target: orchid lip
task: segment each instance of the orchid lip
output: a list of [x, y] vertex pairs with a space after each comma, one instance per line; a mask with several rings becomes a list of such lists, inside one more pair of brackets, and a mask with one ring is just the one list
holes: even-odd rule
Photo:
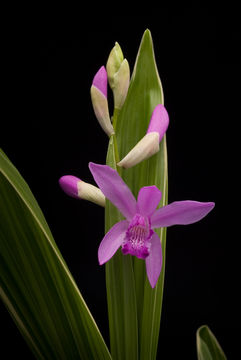
[[123, 254], [130, 254], [139, 258], [144, 259], [149, 256], [150, 250], [151, 245], [149, 241], [153, 233], [150, 227], [150, 219], [146, 217], [139, 214], [135, 214], [128, 227], [124, 241], [122, 245], [122, 250]]

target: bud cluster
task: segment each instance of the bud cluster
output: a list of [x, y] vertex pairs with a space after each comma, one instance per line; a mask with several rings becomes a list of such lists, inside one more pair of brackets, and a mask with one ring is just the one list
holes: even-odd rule
[[[119, 112], [124, 104], [128, 91], [130, 80], [130, 71], [128, 62], [124, 57], [120, 45], [116, 42], [109, 55], [106, 66], [102, 66], [94, 76], [90, 90], [92, 103], [94, 112], [99, 123], [106, 134], [110, 137], [116, 135], [110, 119], [107, 92], [108, 83], [113, 92], [114, 104], [114, 108]], [[147, 131], [143, 138], [134, 146], [122, 160], [117, 163], [118, 166], [125, 169], [132, 167], [144, 160], [147, 159], [159, 151], [159, 144], [163, 137], [169, 125], [169, 117], [165, 108], [162, 104], [158, 104], [153, 110]], [[69, 195], [73, 197], [88, 200], [105, 207], [105, 197], [100, 189], [73, 176], [68, 175], [62, 177], [59, 181], [61, 188]]]

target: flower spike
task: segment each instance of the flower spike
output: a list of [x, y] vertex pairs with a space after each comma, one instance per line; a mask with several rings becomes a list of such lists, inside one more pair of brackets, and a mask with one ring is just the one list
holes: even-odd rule
[[66, 194], [70, 196], [78, 199], [82, 199], [90, 201], [104, 207], [105, 205], [105, 197], [100, 189], [90, 184], [85, 182], [74, 176], [69, 175], [65, 175], [59, 179], [59, 184], [62, 189]]
[[163, 137], [168, 127], [169, 123], [169, 117], [167, 111], [163, 105], [159, 104], [154, 108], [149, 125], [146, 135], [137, 143], [134, 147], [117, 165], [124, 168], [129, 168], [134, 166], [144, 160], [147, 159], [159, 151], [159, 144]]
[[102, 66], [96, 74], [93, 80], [91, 88], [91, 96], [93, 108], [97, 119], [99, 122], [102, 128], [106, 133], [109, 136], [113, 135], [114, 131], [113, 127], [111, 123], [109, 112], [107, 98], [107, 74], [106, 70], [104, 66]]
[[172, 203], [156, 210], [161, 198], [161, 191], [155, 186], [146, 186], [140, 189], [136, 200], [128, 187], [119, 175], [117, 171], [106, 165], [102, 165], [90, 163], [89, 168], [97, 184], [107, 199], [113, 203], [124, 216], [127, 220], [122, 220], [114, 225], [105, 235], [100, 244], [98, 251], [98, 257], [100, 266], [110, 260], [117, 250], [121, 247], [123, 255], [130, 254], [146, 261], [146, 271], [151, 287], [154, 288], [158, 280], [162, 267], [162, 248], [159, 236], [154, 230], [161, 227], [166, 227], [174, 225], [185, 225], [194, 223], [202, 219], [213, 209], [215, 204], [211, 202], [183, 201]]

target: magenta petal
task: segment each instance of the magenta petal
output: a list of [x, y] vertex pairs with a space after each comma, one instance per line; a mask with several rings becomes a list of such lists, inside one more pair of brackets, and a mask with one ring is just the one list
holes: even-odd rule
[[159, 277], [161, 271], [162, 265], [162, 249], [160, 239], [158, 235], [154, 232], [150, 241], [151, 242], [150, 255], [146, 258], [145, 263], [146, 261], [146, 270], [149, 281], [152, 288], [154, 288]]
[[107, 74], [106, 70], [104, 66], [102, 66], [98, 71], [95, 76], [93, 80], [92, 85], [94, 85], [97, 89], [101, 91], [106, 98], [107, 96]]
[[166, 227], [174, 225], [185, 225], [197, 222], [207, 215], [213, 208], [216, 205], [212, 202], [202, 202], [192, 201], [186, 200], [188, 201], [184, 201], [174, 202], [155, 211], [151, 218], [151, 227], [154, 228], [162, 227]]
[[135, 215], [136, 211], [136, 200], [133, 195], [131, 191], [119, 175], [117, 171], [106, 165], [101, 165], [93, 163], [89, 163], [89, 167], [92, 174], [97, 184], [107, 199], [109, 199], [120, 211], [127, 219], [131, 219]]
[[155, 185], [151, 186], [142, 187], [139, 192], [137, 200], [137, 212], [145, 216], [150, 216], [153, 214], [157, 207], [161, 199], [161, 192]]
[[158, 132], [159, 134], [159, 140], [160, 142], [165, 133], [168, 127], [169, 123], [169, 117], [167, 112], [165, 108], [161, 103], [154, 108], [149, 125], [147, 132], [147, 133], [154, 132]]
[[78, 189], [77, 185], [79, 181], [81, 181], [80, 179], [74, 176], [70, 175], [65, 175], [59, 179], [59, 184], [63, 191], [68, 195], [75, 198], [79, 198], [78, 195]]
[[129, 223], [126, 219], [115, 224], [107, 233], [101, 242], [98, 251], [98, 257], [100, 265], [101, 265], [107, 262], [115, 253], [122, 244], [124, 240], [128, 226]]

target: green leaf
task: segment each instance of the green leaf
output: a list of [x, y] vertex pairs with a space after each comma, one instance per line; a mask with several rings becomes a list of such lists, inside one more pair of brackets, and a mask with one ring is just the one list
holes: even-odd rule
[[17, 170], [2, 151], [0, 151], [0, 296], [20, 331], [38, 360], [41, 359], [112, 359], [93, 318], [90, 313], [68, 268], [61, 255], [53, 238], [42, 212], [28, 186]]
[[198, 360], [225, 360], [227, 359], [222, 349], [214, 335], [209, 328], [209, 327], [204, 325], [200, 327], [197, 331], [196, 337], [197, 345], [197, 350]]
[[[133, 257], [129, 260], [119, 252], [114, 256], [107, 266], [107, 291], [111, 286], [117, 299], [119, 298], [123, 287], [129, 281], [128, 295], [131, 299], [131, 307], [135, 308], [133, 303], [136, 298], [136, 308], [129, 320], [129, 324], [137, 318], [138, 330], [138, 341], [134, 331], [134, 335], [128, 332], [128, 336], [133, 338], [128, 343], [128, 347], [132, 345], [134, 350], [138, 344], [139, 353], [135, 350], [135, 356], [131, 359], [156, 359], [162, 303], [164, 279], [166, 236], [166, 229], [158, 230], [163, 251], [163, 266], [161, 274], [155, 289], [152, 289], [147, 279], [144, 261]], [[112, 138], [117, 141], [117, 146], [109, 145], [107, 163], [114, 168], [116, 159], [122, 159], [137, 143], [146, 133], [152, 112], [157, 104], [163, 104], [163, 92], [156, 65], [150, 30], [146, 30], [141, 41], [126, 100], [123, 107], [118, 114], [114, 114], [113, 122], [116, 135]], [[167, 159], [166, 140], [165, 135], [160, 145], [160, 151], [155, 155], [132, 168], [125, 170], [117, 169], [136, 197], [141, 187], [149, 185], [156, 185], [162, 192], [162, 199], [159, 206], [167, 205]], [[115, 309], [112, 313], [111, 323], [121, 323], [122, 331], [119, 335], [119, 340], [123, 346], [127, 347], [124, 339], [126, 326], [125, 322], [129, 309], [120, 301], [116, 303], [108, 296], [108, 307]], [[111, 217], [110, 226], [121, 219], [114, 214], [115, 209], [106, 209], [106, 218]], [[123, 359], [121, 352], [117, 350], [118, 342], [113, 340], [111, 350], [116, 349], [116, 359]], [[114, 337], [114, 327], [111, 327], [110, 338]], [[118, 313], [118, 309], [122, 306], [122, 317]], [[110, 162], [110, 148], [113, 155]], [[119, 271], [121, 272], [121, 276], [115, 275]], [[128, 260], [128, 265], [123, 263]]]

